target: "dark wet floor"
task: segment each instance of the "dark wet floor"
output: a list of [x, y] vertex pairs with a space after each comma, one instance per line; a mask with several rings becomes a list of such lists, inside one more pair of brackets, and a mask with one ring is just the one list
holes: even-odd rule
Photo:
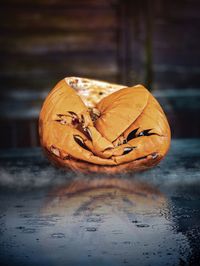
[[0, 265], [46, 265], [50, 266], [59, 265], [116, 265], [200, 265], [200, 140], [175, 140], [167, 157], [160, 165], [146, 172], [113, 177], [80, 175], [53, 168], [42, 155], [41, 149], [2, 151], [0, 157], [1, 164], [0, 169]]

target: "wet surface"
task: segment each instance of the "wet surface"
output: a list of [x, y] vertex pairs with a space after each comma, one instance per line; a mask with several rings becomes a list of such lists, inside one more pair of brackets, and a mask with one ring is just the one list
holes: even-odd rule
[[146, 172], [110, 177], [81, 175], [56, 169], [49, 165], [39, 149], [27, 150], [2, 151], [0, 158], [1, 162], [0, 171], [0, 257], [1, 265], [128, 265], [199, 265], [200, 255], [200, 140], [175, 140], [167, 157], [160, 165]]

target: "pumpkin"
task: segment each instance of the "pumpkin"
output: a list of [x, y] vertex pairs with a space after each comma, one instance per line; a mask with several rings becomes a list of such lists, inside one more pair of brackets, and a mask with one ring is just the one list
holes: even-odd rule
[[57, 165], [86, 172], [101, 172], [110, 174], [130, 170], [141, 170], [156, 165], [165, 155], [169, 149], [170, 141], [170, 129], [165, 115], [161, 107], [157, 101], [145, 87], [141, 85], [129, 87], [89, 79], [73, 77], [67, 77], [59, 82], [46, 98], [42, 107], [39, 120], [39, 132], [41, 144], [45, 152], [50, 160]]

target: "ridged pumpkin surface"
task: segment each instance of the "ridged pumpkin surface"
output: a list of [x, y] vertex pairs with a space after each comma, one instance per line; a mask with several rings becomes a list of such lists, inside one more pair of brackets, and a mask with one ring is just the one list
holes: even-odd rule
[[114, 173], [126, 170], [141, 170], [156, 164], [162, 159], [169, 149], [170, 141], [170, 129], [167, 120], [163, 111], [159, 104], [146, 88], [141, 85], [137, 85], [132, 87], [128, 87], [82, 78], [70, 77], [64, 79], [57, 84], [47, 97], [44, 103], [40, 114], [39, 129], [41, 144], [46, 152], [51, 161], [59, 165], [64, 166], [83, 171]]

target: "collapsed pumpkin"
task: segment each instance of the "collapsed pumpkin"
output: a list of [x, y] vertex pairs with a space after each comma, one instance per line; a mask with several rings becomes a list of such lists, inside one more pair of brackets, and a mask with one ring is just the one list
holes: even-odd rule
[[170, 129], [167, 120], [163, 111], [156, 99], [150, 94], [148, 90], [141, 85], [137, 85], [133, 87], [127, 87], [94, 80], [73, 77], [69, 77], [60, 81], [50, 93], [47, 97], [44, 103], [40, 114], [39, 129], [41, 144], [46, 152], [50, 160], [59, 165], [68, 167], [84, 171], [114, 173], [126, 170], [141, 170], [156, 164], [165, 156], [170, 144]]

